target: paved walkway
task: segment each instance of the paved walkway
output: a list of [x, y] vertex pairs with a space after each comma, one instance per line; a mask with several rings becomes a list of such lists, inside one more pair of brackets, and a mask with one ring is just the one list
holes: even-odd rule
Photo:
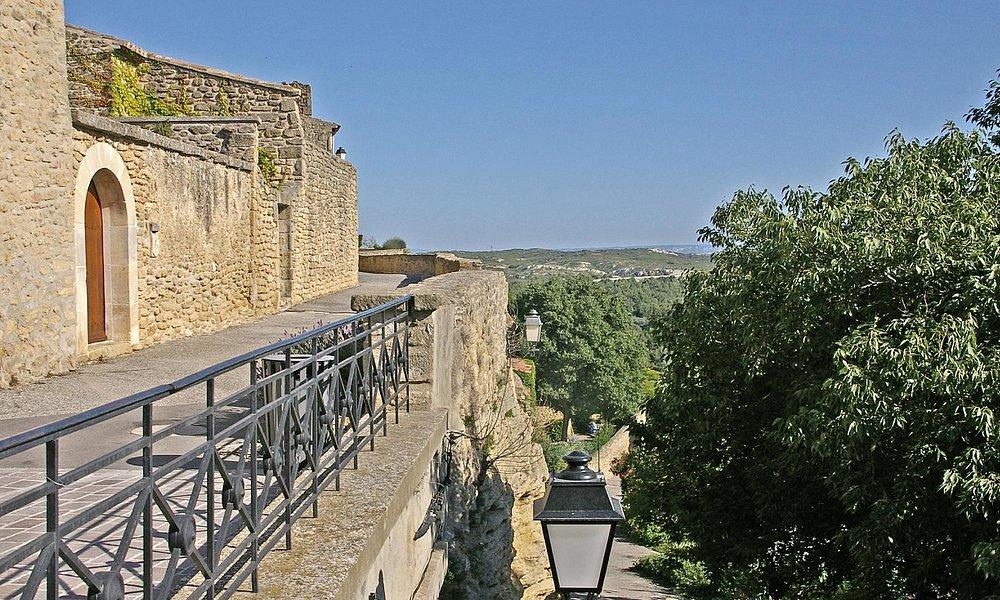
[[[384, 293], [402, 286], [405, 276], [361, 274], [357, 287], [292, 307], [284, 312], [215, 333], [157, 345], [113, 360], [84, 365], [74, 372], [32, 385], [0, 391], [0, 437], [4, 437], [178, 378], [324, 322], [328, 323], [351, 314], [350, 301], [354, 294]], [[121, 560], [125, 590], [130, 598], [141, 594], [142, 535], [125, 525], [138, 514], [144, 500], [125, 491], [140, 482], [142, 462], [137, 450], [92, 474], [60, 486], [59, 505], [63, 541], [82, 566], [99, 575]], [[0, 598], [21, 598], [39, 550], [26, 551], [45, 531], [45, 497], [35, 493], [44, 482], [44, 455], [40, 448], [0, 461], [0, 506], [17, 498], [34, 497], [23, 508], [0, 515], [0, 557], [12, 564], [0, 572]], [[205, 472], [213, 454], [204, 451], [186, 464], [175, 464], [178, 458], [204, 442], [205, 428], [201, 422], [172, 428], [153, 448], [153, 481], [160, 499], [177, 515], [190, 515], [198, 529], [197, 544], [206, 544], [207, 516]], [[137, 440], [141, 423], [139, 411], [134, 410], [60, 439], [60, 476], [76, 467]], [[174, 584], [183, 586], [195, 573], [190, 560], [178, 565], [168, 546], [170, 526], [158, 501], [152, 513], [152, 565], [155, 581], [159, 581], [177, 565], [181, 572]], [[221, 437], [214, 450], [231, 478], [243, 491], [253, 489], [244, 465], [257, 461], [242, 429]], [[204, 407], [203, 389], [157, 401], [153, 414], [154, 431], [178, 422]], [[212, 525], [220, 556], [245, 552], [238, 547], [245, 534], [235, 511], [217, 507]], [[256, 475], [263, 523], [276, 515], [277, 482], [262, 468]], [[66, 559], [59, 562], [60, 597], [87, 598], [87, 586], [73, 573]], [[217, 399], [247, 386], [250, 372], [246, 368], [216, 380]], [[228, 423], [246, 415], [247, 407], [237, 404], [223, 410], [215, 425], [224, 432]], [[217, 468], [212, 479], [217, 496], [227, 483]], [[350, 432], [344, 431], [341, 446], [352, 440]], [[297, 490], [305, 489], [306, 480], [295, 485]]]
[[[359, 273], [359, 286], [294, 306], [280, 313], [263, 317], [253, 322], [228, 328], [218, 332], [160, 344], [109, 360], [85, 364], [69, 374], [49, 378], [37, 383], [0, 391], [0, 439], [5, 437], [155, 386], [170, 382], [222, 361], [323, 323], [328, 323], [351, 314], [350, 302], [352, 295], [385, 292], [399, 287], [405, 283], [405, 275], [380, 275]], [[230, 381], [217, 381], [217, 394], [220, 398], [229, 386], [234, 391], [246, 385], [248, 375], [234, 373]], [[201, 397], [181, 393], [157, 403], [157, 407], [204, 401]]]
[[[633, 543], [619, 534], [615, 541], [610, 559], [603, 592], [600, 596], [600, 600], [683, 600], [684, 597], [669, 590], [635, 572], [630, 570], [639, 558], [654, 553], [651, 549]], [[621, 480], [609, 470], [605, 469], [609, 492], [612, 496], [621, 499]]]

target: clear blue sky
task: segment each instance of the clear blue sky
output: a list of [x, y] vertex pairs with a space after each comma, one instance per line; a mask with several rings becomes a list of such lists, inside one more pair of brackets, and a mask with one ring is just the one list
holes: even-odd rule
[[315, 113], [344, 125], [338, 138], [359, 170], [360, 232], [380, 239], [401, 234], [413, 247], [467, 249], [537, 246], [558, 247], [691, 243], [716, 206], [750, 184], [775, 190], [789, 184], [822, 188], [839, 173], [845, 157], [881, 154], [884, 137], [895, 127], [911, 138], [933, 136], [947, 120], [961, 121], [969, 107], [983, 103], [983, 90], [1000, 62], [1000, 2], [800, 2], [770, 3], [531, 1], [481, 2], [179, 1], [159, 2], [66, 0], [69, 22], [127, 38], [152, 51], [273, 81], [301, 80], [313, 84]]

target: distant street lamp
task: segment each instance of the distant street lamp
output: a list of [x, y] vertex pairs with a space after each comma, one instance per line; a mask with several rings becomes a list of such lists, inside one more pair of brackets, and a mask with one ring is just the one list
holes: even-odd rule
[[524, 324], [526, 342], [532, 344], [539, 342], [540, 338], [540, 334], [543, 323], [537, 311], [533, 309], [527, 314]]
[[576, 450], [564, 457], [568, 467], [562, 471], [553, 474], [544, 497], [536, 502], [534, 519], [541, 522], [550, 565], [556, 590], [567, 594], [574, 592], [587, 593], [591, 599], [602, 590], [612, 547], [616, 525], [625, 518], [619, 501], [608, 494], [604, 475], [587, 467], [591, 458], [590, 454]]

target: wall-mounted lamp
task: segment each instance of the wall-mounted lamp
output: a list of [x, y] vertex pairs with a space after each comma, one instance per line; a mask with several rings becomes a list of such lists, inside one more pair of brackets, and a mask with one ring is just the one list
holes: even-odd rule
[[524, 324], [526, 342], [533, 344], [539, 342], [540, 338], [540, 334], [543, 323], [537, 311], [533, 309], [527, 314]]
[[159, 254], [160, 244], [158, 234], [160, 227], [158, 223], [153, 222], [149, 224], [150, 238], [150, 256], [155, 257]]
[[336, 150], [335, 155], [342, 160], [346, 160], [347, 156], [347, 152], [344, 147], [341, 146]]

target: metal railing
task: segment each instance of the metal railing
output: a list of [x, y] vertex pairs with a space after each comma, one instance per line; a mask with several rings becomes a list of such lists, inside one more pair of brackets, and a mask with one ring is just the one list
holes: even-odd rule
[[[257, 591], [259, 561], [281, 542], [291, 547], [291, 525], [308, 510], [318, 515], [318, 495], [332, 484], [339, 490], [341, 470], [358, 466], [358, 455], [366, 446], [374, 451], [376, 437], [387, 434], [388, 420], [409, 409], [409, 331], [412, 297], [407, 296], [218, 364], [180, 379], [0, 441], [0, 597], [26, 598], [72, 596], [106, 600], [155, 597], [226, 598], [238, 591]], [[123, 444], [115, 439], [135, 424], [135, 439]], [[60, 461], [64, 447], [70, 449], [72, 460]]]

